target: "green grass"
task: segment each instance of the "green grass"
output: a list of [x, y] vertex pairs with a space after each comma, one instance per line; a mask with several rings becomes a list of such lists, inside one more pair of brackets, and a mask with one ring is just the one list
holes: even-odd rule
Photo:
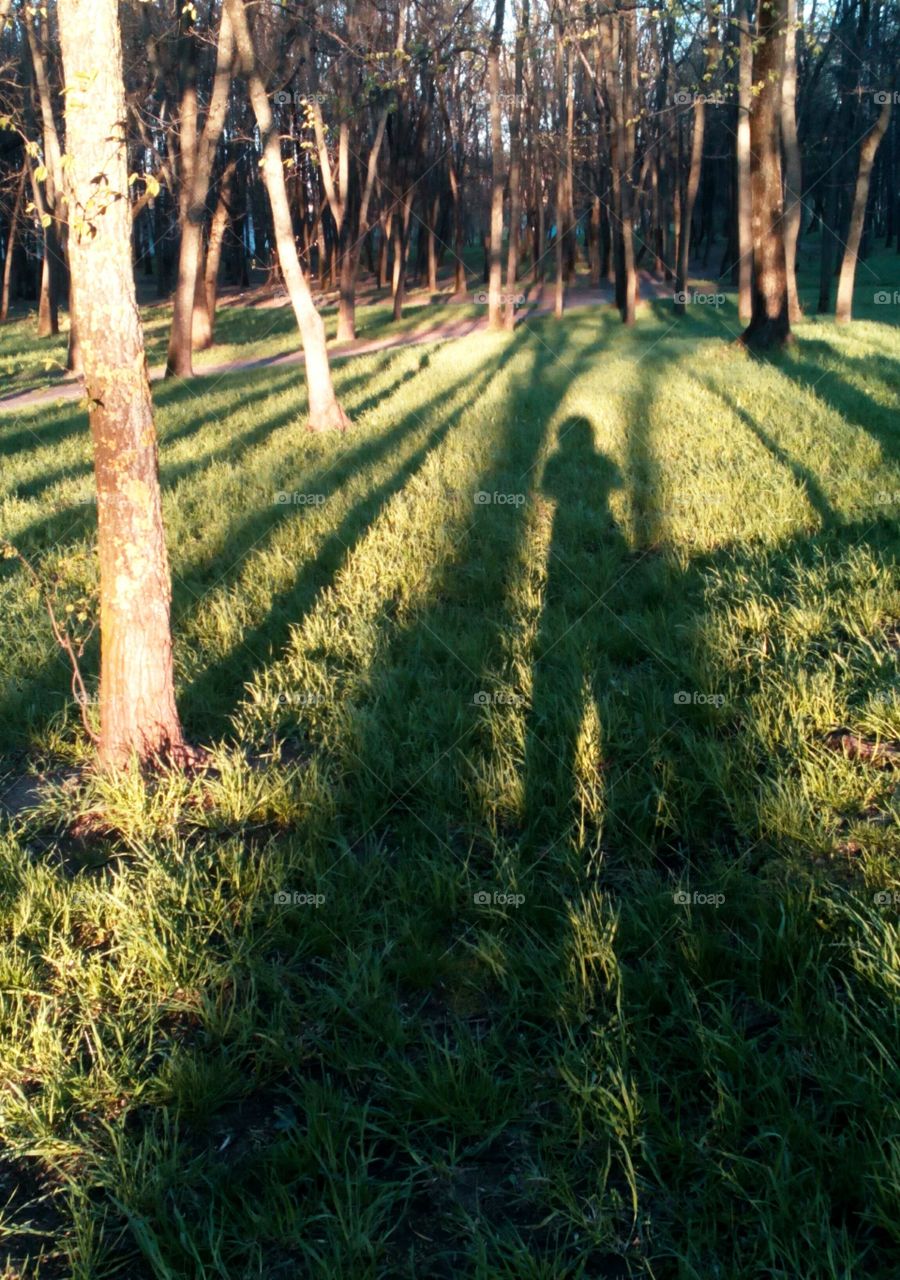
[[[900, 1165], [897, 1074], [900, 895], [897, 861], [900, 796], [894, 776], [827, 753], [821, 735], [843, 723], [866, 735], [900, 737], [899, 329], [870, 317], [847, 329], [808, 321], [790, 355], [762, 364], [731, 348], [732, 305], [677, 323], [661, 303], [626, 334], [608, 311], [531, 322], [514, 334], [376, 354], [335, 368], [354, 430], [342, 439], [306, 435], [301, 374], [287, 368], [156, 390], [181, 710], [192, 738], [213, 745], [218, 770], [208, 780], [104, 781], [71, 770], [90, 754], [40, 602], [12, 561], [1, 566], [4, 769], [9, 780], [41, 765], [55, 781], [36, 810], [9, 822], [2, 837], [0, 1261], [27, 1278], [445, 1277], [845, 1280], [896, 1275]], [[3, 531], [38, 564], [61, 604], [95, 592], [89, 444], [82, 411], [66, 405], [0, 421]], [[322, 895], [321, 905], [278, 902], [282, 894]], [[280, 492], [321, 496], [317, 503], [276, 502]], [[98, 657], [92, 640], [84, 656], [90, 685]]]

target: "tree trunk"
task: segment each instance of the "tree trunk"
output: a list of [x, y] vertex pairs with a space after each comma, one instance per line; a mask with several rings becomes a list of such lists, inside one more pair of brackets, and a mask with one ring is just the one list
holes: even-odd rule
[[219, 271], [226, 231], [229, 223], [234, 178], [237, 162], [233, 160], [226, 165], [220, 180], [217, 202], [211, 225], [204, 274], [205, 306], [209, 327], [209, 345], [212, 344], [215, 326]]
[[752, 65], [752, 38], [750, 26], [750, 6], [753, 0], [746, 0], [739, 22], [739, 59], [737, 141], [737, 223], [738, 261], [738, 301], [739, 319], [745, 324], [749, 323], [752, 312], [752, 282], [753, 270], [750, 126], [753, 78]]
[[891, 112], [892, 94], [886, 93], [878, 119], [861, 144], [858, 169], [846, 245], [841, 265], [837, 294], [835, 318], [838, 323], [849, 323], [852, 315], [852, 305], [856, 266], [862, 236], [872, 170], [878, 148], [889, 124]]
[[502, 124], [500, 98], [500, 51], [503, 29], [505, 0], [495, 0], [495, 20], [488, 55], [488, 73], [490, 94], [491, 172], [490, 262], [488, 285], [488, 325], [491, 330], [503, 329], [502, 304], [502, 245], [504, 188]]
[[560, 18], [557, 29], [554, 53], [557, 146], [556, 169], [554, 264], [555, 271], [554, 294], [554, 316], [559, 319], [564, 315], [565, 293], [563, 227], [566, 214], [566, 183], [564, 150], [562, 145], [563, 127], [563, 113], [565, 102], [564, 61], [563, 56], [564, 32]]
[[263, 175], [270, 202], [275, 239], [284, 280], [298, 324], [304, 351], [309, 400], [308, 426], [312, 430], [345, 429], [350, 423], [335, 396], [328, 358], [323, 320], [314, 304], [308, 282], [299, 263], [285, 184], [280, 138], [274, 126], [266, 88], [256, 68], [256, 61], [243, 0], [226, 0], [242, 69], [248, 80], [250, 97], [263, 145]]
[[39, 337], [56, 336], [59, 332], [58, 305], [56, 289], [56, 273], [53, 268], [49, 234], [50, 228], [45, 230], [44, 250], [41, 268], [37, 332]]
[[125, 126], [126, 114], [117, 0], [59, 0], [58, 9], [65, 80], [69, 197], [72, 222], [69, 247], [88, 400], [97, 488], [101, 658], [99, 759], [102, 767], [123, 767], [134, 755], [142, 762], [162, 759], [182, 761], [186, 754], [175, 702], [170, 621], [170, 578], [163, 530], [154, 423], [140, 317], [136, 302], [131, 249], [131, 223]]
[[794, 324], [803, 318], [797, 291], [797, 250], [802, 217], [801, 204], [802, 169], [797, 129], [796, 108], [797, 75], [796, 50], [797, 0], [787, 0], [787, 17], [785, 39], [785, 57], [781, 101], [781, 130], [785, 161], [785, 202], [784, 225], [785, 259], [790, 323]]
[[750, 116], [753, 283], [751, 321], [740, 337], [744, 345], [763, 348], [785, 345], [791, 340], [784, 241], [782, 180], [779, 131], [780, 112], [779, 87], [783, 68], [784, 36], [788, 0], [760, 0], [756, 51], [753, 64], [754, 95]]
[[24, 189], [27, 170], [23, 164], [20, 174], [10, 218], [10, 226], [7, 241], [2, 284], [2, 295], [0, 295], [0, 324], [8, 319], [13, 264], [15, 253], [17, 233], [24, 193]]
[[181, 229], [177, 280], [173, 304], [173, 316], [167, 355], [166, 376], [188, 378], [193, 375], [192, 350], [210, 346], [212, 329], [206, 305], [206, 293], [202, 270], [203, 234], [212, 169], [219, 141], [223, 132], [230, 88], [233, 47], [232, 23], [227, 6], [221, 11], [213, 89], [204, 128], [198, 131], [197, 50], [191, 7], [186, 5], [181, 14], [181, 117], [179, 139], [180, 182], [179, 213]]

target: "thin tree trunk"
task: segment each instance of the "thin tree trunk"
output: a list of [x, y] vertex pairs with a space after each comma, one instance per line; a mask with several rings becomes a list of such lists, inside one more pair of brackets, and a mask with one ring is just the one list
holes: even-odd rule
[[835, 319], [839, 323], [849, 323], [852, 316], [852, 304], [856, 267], [863, 230], [872, 170], [879, 146], [889, 124], [893, 97], [889, 92], [885, 97], [878, 119], [861, 144], [858, 168], [847, 239], [841, 266], [837, 293]]
[[[695, 95], [693, 107], [693, 134], [689, 168], [686, 189], [681, 205], [681, 220], [678, 238], [678, 258], [676, 266], [675, 300], [674, 309], [676, 314], [684, 315], [688, 281], [692, 226], [695, 203], [701, 175], [706, 116], [704, 94]], [[714, 6], [707, 4], [708, 41], [705, 83], [709, 83], [718, 64], [720, 50], [718, 38], [718, 13]]]
[[223, 6], [220, 19], [213, 90], [203, 131], [198, 131], [198, 100], [196, 78], [197, 50], [190, 5], [182, 13], [180, 169], [181, 191], [179, 206], [181, 230], [177, 280], [173, 304], [173, 316], [167, 355], [166, 375], [187, 378], [193, 375], [192, 350], [210, 346], [213, 330], [206, 306], [206, 295], [202, 269], [203, 232], [213, 164], [224, 126], [230, 88], [233, 53], [232, 20], [227, 6]]
[[368, 233], [369, 208], [377, 177], [378, 160], [386, 127], [388, 112], [385, 108], [379, 117], [375, 137], [369, 153], [366, 180], [361, 199], [355, 240], [353, 244], [345, 247], [341, 262], [341, 270], [338, 327], [338, 338], [350, 341], [356, 339], [355, 316], [355, 290], [362, 244]]
[[69, 209], [79, 211], [73, 216], [69, 246], [87, 391], [97, 487], [101, 657], [99, 761], [103, 767], [121, 767], [131, 759], [183, 761], [187, 753], [175, 704], [170, 619], [170, 580], [163, 528], [152, 404], [133, 274], [122, 58], [117, 0], [59, 0], [58, 8], [66, 97]]
[[523, 0], [521, 20], [517, 25], [515, 48], [515, 72], [513, 113], [510, 121], [509, 232], [506, 275], [506, 293], [504, 323], [507, 330], [513, 330], [515, 323], [515, 299], [517, 291], [521, 211], [521, 145], [522, 103], [524, 83], [524, 52], [530, 20], [529, 0]]
[[231, 160], [225, 167], [220, 180], [216, 207], [211, 224], [204, 273], [205, 309], [209, 325], [208, 329], [209, 345], [213, 343], [216, 314], [219, 270], [226, 233], [229, 222], [234, 180], [237, 164], [236, 160]]
[[801, 203], [802, 169], [797, 130], [796, 109], [797, 76], [796, 49], [797, 0], [787, 0], [787, 15], [785, 39], [785, 57], [781, 99], [781, 130], [785, 161], [785, 202], [784, 225], [785, 258], [790, 322], [794, 324], [802, 318], [797, 288], [796, 268], [798, 243], [802, 218]]
[[309, 400], [308, 426], [312, 430], [345, 429], [350, 424], [335, 395], [329, 365], [323, 320], [314, 304], [308, 282], [299, 264], [284, 176], [280, 138], [274, 126], [266, 88], [259, 74], [247, 19], [244, 0], [226, 0], [241, 67], [248, 81], [250, 97], [263, 145], [263, 175], [271, 207], [275, 239], [284, 280], [298, 324], [304, 351]]
[[503, 328], [502, 305], [502, 245], [504, 188], [502, 124], [500, 98], [500, 51], [503, 29], [505, 0], [495, 0], [495, 19], [488, 54], [488, 73], [490, 94], [491, 172], [490, 257], [488, 287], [488, 327], [494, 330]]
[[563, 48], [564, 32], [560, 18], [557, 30], [554, 52], [557, 137], [555, 221], [554, 262], [555, 271], [554, 294], [554, 317], [563, 317], [565, 300], [563, 225], [565, 217], [566, 193], [565, 160], [564, 149], [560, 144], [563, 130], [563, 113], [565, 96]]
[[753, 270], [750, 124], [753, 79], [752, 62], [752, 38], [750, 26], [750, 6], [753, 0], [739, 0], [743, 7], [739, 21], [739, 56], [737, 142], [737, 221], [738, 263], [738, 307], [740, 320], [745, 324], [749, 323], [752, 312], [752, 274]]
[[10, 225], [6, 248], [2, 287], [2, 296], [0, 296], [0, 324], [8, 319], [13, 262], [15, 253], [16, 241], [23, 199], [27, 169], [23, 163], [17, 184], [16, 193], [10, 217]]

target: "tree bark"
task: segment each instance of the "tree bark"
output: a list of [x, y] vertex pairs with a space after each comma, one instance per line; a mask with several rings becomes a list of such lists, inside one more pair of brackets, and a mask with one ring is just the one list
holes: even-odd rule
[[180, 143], [180, 181], [179, 212], [181, 228], [177, 280], [173, 304], [173, 316], [168, 347], [166, 376], [193, 377], [192, 350], [210, 346], [212, 333], [201, 267], [204, 225], [212, 171], [218, 144], [223, 132], [230, 87], [233, 56], [232, 22], [226, 5], [221, 11], [213, 89], [204, 127], [198, 136], [198, 104], [196, 66], [197, 51], [190, 6], [182, 10], [182, 51]]
[[8, 319], [9, 311], [12, 270], [16, 244], [16, 240], [24, 193], [24, 188], [27, 171], [26, 167], [23, 163], [10, 216], [10, 225], [7, 242], [2, 285], [2, 295], [0, 295], [0, 324]]
[[838, 323], [849, 323], [852, 317], [852, 304], [856, 267], [863, 230], [872, 170], [879, 146], [889, 124], [891, 112], [892, 96], [889, 92], [885, 97], [878, 119], [861, 144], [857, 176], [846, 244], [842, 260], [837, 293], [835, 318]]
[[760, 0], [756, 49], [753, 64], [754, 95], [750, 116], [753, 285], [751, 319], [740, 340], [744, 345], [763, 348], [785, 345], [791, 340], [784, 241], [782, 176], [779, 133], [780, 111], [780, 83], [783, 66], [787, 0]]
[[[690, 161], [686, 188], [680, 211], [681, 215], [678, 243], [674, 309], [676, 314], [684, 315], [686, 310], [685, 301], [688, 281], [692, 226], [696, 198], [700, 183], [706, 118], [704, 94], [696, 94], [693, 105], [693, 132]], [[709, 84], [719, 61], [720, 49], [718, 34], [718, 12], [714, 6], [707, 4], [708, 37], [705, 85]]]
[[205, 308], [208, 321], [209, 344], [213, 342], [216, 314], [219, 270], [226, 232], [231, 215], [231, 204], [237, 160], [231, 160], [222, 172], [216, 206], [211, 224], [204, 271]]
[[170, 620], [170, 580], [163, 528], [152, 404], [133, 274], [122, 58], [117, 0], [59, 0], [58, 9], [65, 80], [71, 265], [88, 400], [97, 489], [101, 651], [99, 760], [102, 767], [118, 768], [132, 759], [182, 762], [187, 754], [175, 703]]
[[797, 0], [787, 0], [787, 15], [785, 39], [785, 57], [781, 99], [781, 130], [785, 161], [785, 202], [784, 225], [785, 258], [790, 322], [794, 324], [802, 318], [797, 288], [797, 252], [802, 216], [801, 204], [802, 170], [796, 116], [797, 71], [796, 52]]
[[500, 94], [500, 50], [503, 31], [505, 0], [495, 0], [495, 19], [488, 54], [488, 74], [490, 94], [491, 173], [490, 257], [488, 285], [488, 325], [491, 330], [503, 329], [502, 304], [502, 245], [504, 189], [505, 183]]
[[265, 86], [259, 73], [245, 9], [245, 0], [226, 0], [234, 32], [235, 43], [241, 68], [248, 81], [251, 102], [258, 125], [263, 146], [263, 176], [271, 207], [274, 234], [283, 277], [297, 321], [304, 351], [309, 400], [308, 428], [315, 431], [331, 429], [345, 430], [350, 422], [335, 397], [329, 364], [323, 320], [314, 304], [308, 282], [299, 264], [284, 176], [280, 138], [275, 128]]
[[737, 143], [737, 232], [738, 254], [738, 301], [739, 319], [746, 325], [750, 320], [752, 312], [752, 283], [753, 273], [750, 120], [753, 81], [752, 60], [752, 40], [750, 22], [751, 0], [738, 0], [742, 7], [739, 22], [739, 54]]

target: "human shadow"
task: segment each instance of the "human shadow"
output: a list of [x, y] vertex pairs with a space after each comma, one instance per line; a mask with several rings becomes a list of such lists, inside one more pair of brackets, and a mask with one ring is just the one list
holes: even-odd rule
[[[567, 418], [559, 428], [556, 449], [545, 466], [540, 489], [554, 505], [541, 618], [533, 662], [532, 700], [527, 733], [525, 765], [525, 831], [530, 843], [542, 844], [559, 836], [559, 797], [572, 791], [572, 778], [578, 778], [577, 746], [586, 696], [596, 695], [609, 676], [596, 646], [596, 621], [590, 616], [615, 584], [628, 550], [625, 538], [612, 517], [609, 506], [610, 493], [623, 485], [620, 470], [613, 460], [596, 448], [593, 428], [587, 420]], [[572, 804], [577, 807], [579, 797], [571, 796]]]

